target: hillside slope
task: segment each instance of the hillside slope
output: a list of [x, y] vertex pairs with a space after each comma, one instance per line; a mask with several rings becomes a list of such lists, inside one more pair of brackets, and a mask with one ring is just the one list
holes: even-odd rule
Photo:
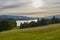
[[8, 31], [0, 32], [0, 40], [60, 40], [60, 24], [55, 24], [51, 25], [45, 26], [33, 28], [21, 29], [12, 30]]

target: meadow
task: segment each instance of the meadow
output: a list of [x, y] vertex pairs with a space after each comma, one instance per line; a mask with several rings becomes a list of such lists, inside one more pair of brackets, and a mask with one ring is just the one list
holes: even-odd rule
[[19, 29], [18, 27], [11, 30], [7, 31], [0, 32], [0, 40], [60, 40], [60, 24], [52, 24], [50, 25], [44, 26], [32, 28]]

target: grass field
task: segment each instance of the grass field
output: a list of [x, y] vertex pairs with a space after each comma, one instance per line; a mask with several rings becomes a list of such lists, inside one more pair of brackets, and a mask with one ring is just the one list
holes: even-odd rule
[[0, 32], [0, 40], [60, 40], [60, 24], [55, 24], [51, 25], [45, 26], [33, 28], [20, 29], [16, 28], [18, 29], [9, 30], [9, 31]]

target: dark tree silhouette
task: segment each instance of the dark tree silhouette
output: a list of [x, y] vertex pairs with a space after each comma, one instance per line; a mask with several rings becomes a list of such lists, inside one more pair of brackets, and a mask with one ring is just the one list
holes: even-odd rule
[[2, 31], [9, 30], [15, 27], [16, 27], [16, 21], [14, 20], [0, 20], [0, 31]]
[[20, 28], [24, 28], [33, 27], [42, 26], [51, 24], [60, 23], [60, 18], [56, 18], [55, 15], [53, 18], [49, 19], [44, 19], [46, 18], [40, 19], [38, 17], [37, 22], [33, 21], [32, 21], [29, 23], [25, 23], [21, 24]]

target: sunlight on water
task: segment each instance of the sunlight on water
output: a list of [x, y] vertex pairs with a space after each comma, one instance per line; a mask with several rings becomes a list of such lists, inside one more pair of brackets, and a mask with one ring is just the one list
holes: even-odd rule
[[38, 20], [18, 20], [17, 22], [16, 20], [17, 26], [20, 26], [21, 23], [28, 22], [28, 23], [32, 21], [38, 22], [36, 21]]

